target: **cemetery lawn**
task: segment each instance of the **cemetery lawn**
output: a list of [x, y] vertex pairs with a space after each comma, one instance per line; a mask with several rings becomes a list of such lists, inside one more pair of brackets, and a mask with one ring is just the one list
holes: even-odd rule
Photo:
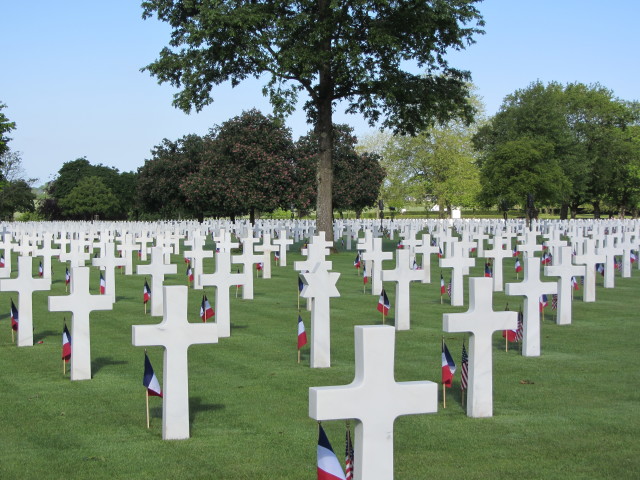
[[[308, 415], [308, 387], [350, 384], [354, 376], [354, 325], [382, 324], [377, 295], [363, 294], [363, 282], [353, 265], [356, 251], [332, 254], [333, 270], [342, 273], [337, 285], [342, 297], [331, 299], [331, 369], [309, 369], [309, 344], [302, 349], [302, 363], [297, 364], [297, 274], [291, 265], [302, 258], [297, 243], [288, 254], [288, 267], [272, 267], [272, 280], [255, 279], [253, 300], [243, 300], [231, 289], [232, 336], [212, 345], [194, 345], [189, 350], [190, 440], [162, 441], [162, 399], [150, 397], [151, 429], [145, 429], [145, 390], [142, 384], [144, 348], [131, 346], [131, 325], [159, 323], [161, 318], [144, 315], [142, 299], [144, 276], [117, 274], [117, 301], [112, 311], [91, 312], [92, 380], [72, 382], [62, 374], [61, 335], [65, 313], [47, 311], [47, 295], [65, 295], [64, 266], [55, 259], [52, 291], [34, 293], [35, 346], [18, 348], [12, 344], [9, 314], [10, 297], [17, 303], [16, 293], [0, 292], [0, 399], [0, 479], [132, 479], [137, 478], [315, 480], [317, 425]], [[500, 332], [494, 333], [494, 418], [468, 419], [461, 405], [459, 369], [452, 388], [447, 390], [447, 409], [442, 408], [442, 387], [438, 413], [397, 418], [394, 434], [394, 467], [396, 479], [567, 479], [640, 479], [640, 316], [640, 272], [634, 267], [632, 279], [622, 279], [617, 273], [615, 289], [604, 289], [599, 276], [595, 303], [582, 303], [582, 290], [575, 293], [572, 325], [555, 326], [554, 312], [547, 306], [542, 327], [542, 357], [525, 359], [518, 352], [518, 344], [511, 344], [507, 353]], [[441, 380], [442, 313], [467, 311], [467, 307], [451, 307], [447, 296], [440, 304], [440, 269], [432, 258], [432, 284], [411, 284], [411, 330], [396, 333], [395, 375], [397, 381]], [[340, 462], [344, 461], [345, 421], [322, 422]], [[494, 310], [519, 309], [522, 297], [507, 297], [501, 292], [494, 295]], [[189, 290], [189, 319], [198, 323], [203, 291]], [[463, 334], [445, 334], [445, 341], [459, 367]], [[182, 256], [173, 256], [180, 273], [166, 277], [166, 285], [187, 284]], [[149, 356], [162, 385], [163, 348], [148, 347]], [[514, 259], [504, 259], [504, 282], [515, 282]], [[393, 325], [394, 285], [385, 283], [393, 310], [385, 323]], [[301, 299], [301, 314], [310, 337], [310, 315]], [[471, 275], [483, 277], [484, 259], [478, 259]], [[98, 292], [98, 269], [91, 268], [92, 292]], [[213, 272], [213, 259], [205, 260], [205, 272]], [[210, 287], [204, 290], [213, 305], [215, 291]], [[385, 241], [385, 250], [393, 250], [396, 241]], [[396, 264], [389, 260], [383, 267], [390, 270]], [[443, 270], [448, 283], [451, 271]]]

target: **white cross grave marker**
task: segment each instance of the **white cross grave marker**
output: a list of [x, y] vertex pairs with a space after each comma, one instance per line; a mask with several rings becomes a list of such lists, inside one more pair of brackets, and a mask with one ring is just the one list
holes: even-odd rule
[[392, 281], [396, 282], [395, 297], [395, 305], [394, 309], [395, 315], [395, 327], [397, 331], [410, 329], [410, 281], [420, 281], [424, 278], [421, 270], [413, 270], [410, 264], [410, 250], [401, 249], [396, 251], [396, 268], [393, 270], [381, 270], [382, 281]]
[[328, 271], [323, 263], [318, 262], [312, 271], [301, 274], [304, 286], [300, 296], [304, 298], [312, 298], [311, 309], [311, 335], [310, 364], [311, 368], [330, 368], [330, 298], [340, 296], [336, 286], [340, 273]]
[[588, 238], [583, 240], [583, 250], [582, 254], [577, 254], [573, 260], [576, 265], [585, 265], [586, 268], [583, 289], [583, 302], [595, 302], [596, 298], [596, 271], [595, 266], [599, 263], [605, 263], [606, 257], [601, 254], [596, 254], [595, 241]]
[[496, 234], [490, 241], [494, 247], [490, 250], [484, 250], [484, 257], [488, 259], [492, 259], [493, 271], [493, 292], [503, 291], [503, 259], [512, 256], [512, 252], [506, 248], [507, 242], [505, 238], [498, 234]]
[[287, 237], [287, 231], [284, 229], [279, 230], [279, 234], [278, 238], [273, 241], [274, 245], [278, 246], [279, 250], [279, 266], [283, 267], [287, 265], [287, 251], [288, 245], [293, 245], [293, 240]]
[[469, 278], [469, 310], [463, 313], [443, 314], [443, 331], [448, 332], [470, 332], [469, 346], [467, 415], [471, 417], [493, 417], [492, 366], [492, 336], [495, 331], [508, 329], [515, 330], [517, 326], [517, 312], [507, 311], [494, 311], [492, 305], [492, 280], [488, 278]]
[[540, 257], [524, 257], [525, 264], [523, 281], [518, 283], [507, 283], [505, 293], [510, 296], [515, 296], [520, 295], [524, 296], [523, 316], [522, 355], [531, 357], [540, 356], [541, 347], [540, 336], [540, 297], [544, 294], [556, 294], [558, 286], [557, 282], [541, 282], [540, 277]]
[[258, 241], [249, 234], [246, 236], [241, 238], [240, 240], [243, 246], [241, 255], [232, 255], [232, 263], [238, 263], [243, 264], [243, 272], [244, 277], [243, 281], [238, 283], [238, 285], [242, 285], [242, 299], [254, 299], [253, 278], [253, 265], [262, 258], [260, 257], [262, 256], [254, 254], [254, 249], [253, 245]]
[[97, 310], [112, 310], [113, 304], [111, 297], [104, 295], [91, 295], [89, 291], [89, 267], [71, 267], [71, 286], [69, 296], [48, 296], [48, 310], [54, 312], [67, 311], [72, 313], [71, 330], [71, 337], [73, 341], [73, 352], [70, 369], [71, 380], [84, 380], [91, 379], [90, 320], [90, 312]]
[[147, 265], [137, 265], [137, 274], [142, 275], [151, 275], [151, 316], [163, 316], [163, 310], [164, 300], [163, 293], [163, 289], [164, 275], [177, 274], [177, 264], [164, 264], [164, 247], [157, 247], [151, 248], [151, 263]]
[[317, 421], [347, 419], [356, 419], [355, 432], [354, 480], [393, 480], [393, 432], [395, 418], [404, 415], [433, 413], [437, 412], [437, 384], [429, 381], [396, 382], [394, 376], [395, 330], [390, 326], [369, 326], [354, 326], [356, 367], [354, 380], [350, 385], [323, 387], [313, 387], [309, 389], [309, 416]]
[[201, 283], [203, 286], [215, 286], [215, 311], [216, 323], [218, 326], [218, 338], [224, 338], [230, 337], [230, 294], [229, 290], [232, 286], [243, 285], [246, 280], [246, 274], [231, 273], [231, 259], [230, 250], [221, 251], [215, 253], [215, 273], [201, 275]]
[[[384, 260], [393, 260], [393, 252], [384, 252], [382, 246], [382, 238], [373, 238], [371, 242], [371, 249], [363, 252], [362, 257], [363, 260], [371, 262], [371, 269], [367, 270], [371, 277], [372, 288], [372, 295], [380, 295], [382, 290], [382, 280], [381, 276], [382, 268], [382, 264]], [[368, 263], [365, 265], [368, 267]]]
[[111, 298], [112, 302], [116, 302], [116, 287], [115, 289], [116, 279], [115, 268], [125, 266], [126, 262], [124, 258], [115, 256], [115, 245], [109, 242], [108, 243], [102, 244], [100, 257], [92, 259], [92, 265], [100, 267], [100, 269], [105, 271], [105, 283], [106, 281], [105, 295]]
[[271, 279], [271, 253], [278, 249], [275, 245], [271, 243], [271, 235], [268, 233], [264, 233], [262, 239], [262, 243], [255, 246], [255, 250], [262, 253], [262, 260], [263, 266], [262, 275], [263, 279]]
[[32, 257], [28, 256], [18, 256], [18, 276], [14, 279], [0, 279], [0, 291], [13, 291], [18, 292], [18, 304], [19, 320], [17, 336], [17, 344], [19, 347], [26, 346], [33, 346], [33, 304], [32, 297], [34, 291], [45, 291], [51, 289], [51, 278], [33, 278], [32, 273]]
[[163, 439], [168, 440], [186, 439], [190, 437], [189, 426], [188, 358], [187, 354], [189, 346], [196, 344], [218, 343], [217, 325], [213, 323], [189, 323], [187, 319], [188, 286], [164, 286], [164, 311], [163, 320], [160, 324], [152, 325], [132, 325], [132, 345], [137, 346], [164, 346], [163, 393]]
[[464, 255], [463, 248], [459, 241], [453, 244], [452, 255], [448, 257], [439, 259], [440, 268], [452, 268], [451, 279], [451, 306], [460, 306], [464, 305], [464, 269], [475, 266], [475, 259]]
[[422, 283], [431, 283], [431, 254], [439, 254], [439, 247], [436, 245], [431, 245], [431, 234], [423, 234], [421, 243], [415, 247], [415, 254], [422, 254]]
[[616, 246], [615, 243], [614, 238], [611, 234], [606, 236], [600, 241], [604, 243], [603, 247], [598, 247], [596, 251], [599, 254], [605, 256], [604, 271], [604, 288], [614, 288], [615, 284], [615, 256], [623, 254], [623, 249]]
[[572, 260], [571, 247], [565, 246], [557, 247], [557, 253], [560, 257], [554, 265], [544, 267], [544, 272], [545, 276], [553, 276], [558, 277], [558, 292], [557, 315], [556, 324], [563, 325], [571, 324], [572, 314], [572, 296], [571, 292], [573, 288], [572, 277], [585, 276], [586, 270], [585, 266], [581, 265], [573, 265]]

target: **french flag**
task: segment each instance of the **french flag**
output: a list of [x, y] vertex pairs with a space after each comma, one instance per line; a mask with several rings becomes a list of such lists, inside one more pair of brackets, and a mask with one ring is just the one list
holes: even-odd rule
[[321, 425], [319, 425], [319, 434], [317, 450], [317, 476], [318, 480], [346, 480], [344, 473], [340, 464]]
[[548, 298], [546, 294], [542, 294], [540, 297], [539, 302], [539, 309], [541, 313], [548, 304]]
[[515, 272], [518, 273], [522, 271], [522, 266], [519, 260], [520, 259], [516, 259], [515, 266]]
[[145, 367], [143, 379], [143, 384], [147, 389], [147, 396], [156, 396], [163, 397], [162, 392], [157, 378], [152, 367], [146, 352], [145, 353]]
[[307, 344], [307, 337], [305, 329], [304, 324], [300, 315], [299, 314], [298, 321], [298, 339], [297, 346], [298, 350]]
[[150, 300], [151, 296], [151, 291], [149, 286], [146, 280], [145, 281], [143, 289], [143, 303], [145, 303], [145, 304]]
[[386, 316], [388, 314], [390, 307], [390, 303], [385, 290], [383, 289], [380, 295], [379, 300], [377, 307], [377, 310]]
[[62, 337], [62, 358], [65, 362], [69, 362], [71, 355], [71, 337], [68, 329], [65, 322]]
[[204, 295], [202, 301], [200, 311], [200, 316], [203, 322], [206, 322], [206, 320], [213, 317], [214, 315], [214, 311], [206, 295]]
[[445, 343], [443, 341], [442, 346], [442, 384], [448, 387], [451, 387], [454, 374], [456, 370], [456, 365]]
[[99, 290], [100, 294], [105, 294], [106, 292], [106, 283], [105, 279], [102, 274], [101, 272], [100, 274], [100, 285]]
[[11, 325], [13, 330], [16, 331], [18, 330], [19, 317], [18, 310], [15, 305], [12, 299], [11, 301], [10, 315], [11, 321]]

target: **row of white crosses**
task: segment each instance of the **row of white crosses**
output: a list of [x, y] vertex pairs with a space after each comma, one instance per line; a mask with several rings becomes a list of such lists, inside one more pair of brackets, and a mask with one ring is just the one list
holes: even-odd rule
[[[437, 408], [437, 386], [431, 382], [395, 382], [393, 372], [394, 331], [391, 327], [377, 326], [357, 326], [355, 330], [356, 356], [356, 375], [352, 384], [335, 387], [314, 387], [310, 389], [309, 415], [316, 420], [356, 419], [356, 446], [355, 465], [356, 479], [393, 479], [393, 425], [395, 418], [401, 415], [436, 412]], [[489, 278], [471, 278], [470, 283], [469, 310], [465, 313], [443, 315], [443, 328], [444, 332], [470, 332], [467, 415], [474, 417], [489, 417], [493, 415], [492, 370], [492, 336], [495, 331], [517, 328], [517, 312], [495, 312], [492, 307], [492, 293], [495, 289], [495, 281]], [[534, 244], [534, 233], [524, 235], [520, 251], [525, 252], [525, 279], [522, 283], [507, 284], [507, 295], [525, 295], [523, 356], [537, 356], [540, 352], [540, 322], [538, 304], [540, 295], [559, 293], [557, 324], [566, 324], [571, 322], [571, 290], [573, 277], [585, 276], [586, 266], [571, 264], [571, 248], [564, 245], [558, 236], [552, 236], [548, 246], [555, 249], [553, 266], [545, 267], [545, 275], [559, 277], [558, 282], [540, 282], [540, 258], [533, 255], [543, 247]], [[409, 251], [398, 250], [396, 270], [388, 271], [382, 270], [382, 280], [397, 280], [397, 289], [402, 289], [412, 280], [419, 280], [409, 274]], [[474, 266], [461, 254], [464, 246], [453, 242], [451, 261], [441, 264], [462, 271], [465, 266]], [[494, 240], [494, 251], [506, 252], [490, 257], [501, 260], [507, 256], [503, 239], [498, 235]], [[359, 245], [366, 249], [371, 243], [367, 239]], [[399, 274], [407, 275], [403, 282], [399, 282]], [[373, 255], [362, 255], [366, 259], [372, 259]], [[397, 291], [396, 297], [405, 297]]]

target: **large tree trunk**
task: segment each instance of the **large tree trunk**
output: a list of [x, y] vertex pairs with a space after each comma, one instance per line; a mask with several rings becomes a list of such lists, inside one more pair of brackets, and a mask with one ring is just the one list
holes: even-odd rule
[[560, 213], [560, 219], [562, 220], [566, 220], [568, 217], [569, 210], [569, 206], [568, 203], [563, 203], [561, 204]]
[[[317, 182], [318, 186], [317, 195], [317, 217], [316, 224], [318, 232], [324, 231], [326, 241], [333, 241], [333, 219], [332, 196], [333, 170], [332, 156], [333, 148], [333, 133], [332, 114], [333, 82], [330, 62], [331, 38], [328, 36], [319, 42], [320, 51], [325, 55], [325, 59], [320, 68], [319, 77], [318, 97], [316, 98], [317, 114], [315, 129], [318, 139], [319, 154], [318, 159]], [[319, 0], [320, 19], [328, 15], [329, 0]]]
[[599, 219], [601, 216], [600, 202], [596, 200], [596, 201], [593, 202], [593, 211], [594, 219]]

